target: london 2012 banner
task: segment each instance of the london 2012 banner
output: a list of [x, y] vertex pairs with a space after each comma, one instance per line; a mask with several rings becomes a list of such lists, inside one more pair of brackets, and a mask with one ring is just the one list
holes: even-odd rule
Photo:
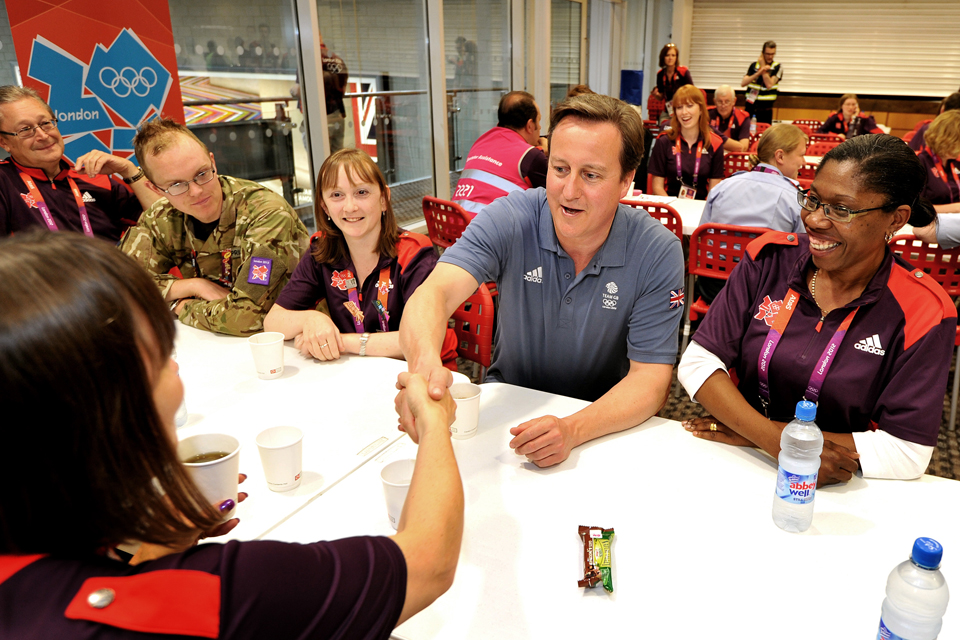
[[126, 157], [133, 153], [132, 141], [139, 123], [159, 115], [184, 123], [184, 116], [176, 68], [176, 59], [167, 0], [140, 0], [135, 2], [112, 0], [17, 0], [6, 5], [23, 84], [35, 89], [48, 101], [58, 121], [58, 127], [65, 140], [65, 155], [72, 160], [94, 149]]

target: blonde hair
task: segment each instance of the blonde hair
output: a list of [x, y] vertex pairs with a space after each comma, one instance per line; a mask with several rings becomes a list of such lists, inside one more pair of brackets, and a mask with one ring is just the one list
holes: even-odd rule
[[706, 101], [702, 90], [693, 85], [684, 85], [676, 90], [672, 99], [673, 111], [670, 122], [671, 129], [666, 133], [671, 141], [676, 141], [681, 132], [679, 120], [676, 114], [677, 106], [690, 103], [700, 105], [700, 116], [698, 126], [701, 138], [706, 145], [710, 142], [710, 129]]
[[137, 159], [148, 179], [153, 180], [153, 175], [148, 165], [145, 161], [147, 157], [151, 156], [155, 157], [174, 143], [177, 135], [183, 135], [197, 143], [206, 155], [210, 154], [208, 148], [193, 132], [183, 125], [173, 120], [158, 118], [141, 124], [133, 141], [135, 153]]
[[775, 153], [779, 148], [788, 153], [793, 152], [800, 144], [806, 148], [808, 137], [798, 126], [782, 123], [771, 126], [760, 136], [756, 154], [749, 156], [751, 166], [755, 166], [761, 162], [773, 165], [775, 158]]
[[960, 156], [960, 111], [952, 110], [941, 114], [931, 123], [924, 136], [924, 144], [936, 155], [942, 159], [953, 159]]

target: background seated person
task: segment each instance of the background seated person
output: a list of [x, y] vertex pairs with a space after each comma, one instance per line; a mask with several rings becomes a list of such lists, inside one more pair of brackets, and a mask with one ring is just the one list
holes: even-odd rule
[[[248, 335], [262, 331], [263, 318], [308, 247], [308, 232], [287, 202], [278, 194], [255, 182], [217, 174], [214, 156], [189, 129], [171, 120], [158, 119], [142, 124], [134, 142], [137, 156], [149, 180], [148, 187], [163, 198], [150, 207], [124, 237], [120, 248], [147, 269], [180, 321], [190, 326], [231, 335]], [[181, 271], [182, 279], [169, 273], [175, 267]]]
[[702, 200], [706, 199], [708, 191], [721, 182], [724, 172], [722, 138], [710, 129], [704, 96], [701, 90], [692, 85], [679, 88], [674, 97], [674, 110], [670, 129], [660, 134], [649, 159], [648, 173], [653, 176], [651, 194], [663, 196], [667, 195]]
[[728, 85], [721, 85], [714, 91], [714, 106], [708, 107], [708, 120], [712, 129], [724, 138], [724, 151], [743, 152], [748, 150], [750, 139], [750, 115], [744, 110], [735, 107], [736, 99], [734, 90]]
[[[796, 177], [803, 162], [808, 138], [799, 128], [791, 124], [776, 124], [766, 130], [759, 139], [757, 154], [750, 157], [753, 168], [750, 172], [739, 172], [725, 179], [711, 191], [705, 205], [699, 224], [714, 223], [767, 228], [774, 230], [804, 232], [797, 195]], [[707, 304], [711, 303], [725, 283], [722, 279], [697, 277], [697, 291]]]
[[661, 122], [667, 119], [672, 113], [671, 102], [676, 91], [680, 87], [694, 84], [688, 67], [679, 65], [679, 54], [678, 47], [672, 43], [667, 43], [661, 50], [659, 57], [659, 70], [656, 77], [656, 86], [652, 92], [652, 96], [656, 99], [663, 100], [667, 107], [660, 115]]
[[[0, 382], [7, 391], [4, 408], [10, 420], [42, 423], [43, 429], [13, 429], [0, 453], [0, 478], [6, 483], [0, 499], [0, 597], [5, 637], [168, 637], [173, 626], [184, 636], [230, 638], [295, 638], [312, 637], [387, 638], [394, 627], [428, 605], [451, 585], [457, 564], [463, 528], [463, 492], [448, 430], [455, 406], [448, 394], [440, 402], [429, 399], [424, 380], [402, 374], [413, 439], [420, 442], [413, 479], [396, 534], [390, 537], [360, 537], [302, 545], [265, 541], [196, 544], [199, 535], [219, 528], [220, 512], [205, 500], [176, 456], [175, 413], [184, 395], [176, 363], [170, 358], [176, 327], [151, 278], [133, 261], [110, 246], [78, 235], [44, 233], [17, 235], [0, 246], [0, 325], [6, 338], [0, 347]], [[90, 579], [115, 590], [126, 613], [104, 624], [82, 590]], [[144, 543], [129, 565], [117, 559], [110, 547], [132, 539]], [[189, 615], [168, 611], [165, 604], [171, 590], [193, 599]], [[36, 475], [36, 459], [23, 452], [41, 450], [48, 467]], [[70, 602], [81, 603], [77, 617], [64, 615]], [[58, 496], [57, 508], [49, 508], [51, 496]]]
[[[64, 157], [64, 143], [51, 107], [33, 89], [11, 85], [0, 86], [0, 146], [10, 154], [10, 159], [0, 162], [0, 237], [33, 228], [77, 231], [116, 243], [125, 229], [135, 223], [143, 209], [150, 206], [159, 197], [146, 187], [142, 172], [131, 161], [96, 150], [80, 156], [72, 167]], [[122, 177], [129, 188], [108, 176], [115, 173]]]
[[512, 91], [503, 96], [499, 102], [497, 126], [480, 136], [472, 146], [453, 194], [453, 201], [472, 214], [478, 213], [494, 200], [514, 191], [545, 186], [547, 161], [544, 151], [536, 146], [541, 143], [540, 132], [540, 111], [532, 95], [524, 91]]
[[921, 195], [932, 202], [937, 213], [960, 213], [960, 143], [960, 111], [952, 110], [939, 115], [930, 126], [925, 137], [926, 143], [917, 156], [927, 172], [927, 184]]
[[[919, 153], [923, 147], [925, 142], [925, 135], [932, 121], [928, 120], [916, 127], [913, 137], [909, 140], [908, 144], [914, 151]], [[956, 92], [946, 97], [941, 103], [939, 108], [938, 115], [948, 111], [960, 109], [960, 93]]]
[[818, 133], [832, 133], [837, 134], [843, 139], [849, 138], [870, 133], [883, 133], [883, 130], [878, 127], [873, 117], [860, 112], [857, 96], [853, 94], [844, 94], [840, 99], [838, 111], [831, 114], [818, 130]]
[[608, 96], [588, 94], [564, 100], [553, 113], [547, 189], [516, 192], [496, 201], [473, 220], [455, 245], [444, 252], [435, 270], [411, 297], [401, 323], [401, 345], [411, 371], [426, 374], [435, 398], [453, 381], [450, 373], [441, 367], [440, 348], [449, 315], [483, 282], [496, 281], [499, 299], [493, 358], [487, 379], [589, 400], [591, 405], [568, 417], [539, 417], [512, 428], [511, 448], [541, 468], [565, 461], [573, 448], [594, 438], [638, 425], [660, 410], [670, 386], [677, 347], [677, 331], [682, 309], [683, 262], [679, 240], [649, 215], [618, 203], [627, 193], [643, 154], [643, 126], [639, 115], [628, 104]]
[[[379, 168], [363, 150], [343, 149], [329, 156], [321, 167], [318, 178], [322, 193], [318, 214], [320, 231], [314, 238], [310, 252], [304, 256], [264, 321], [265, 330], [282, 332], [286, 339], [296, 339], [295, 345], [305, 354], [321, 360], [335, 360], [343, 353], [401, 358], [398, 331], [406, 302], [434, 268], [438, 258], [427, 236], [403, 231], [397, 225], [390, 201], [390, 191]], [[456, 339], [455, 334], [444, 355], [444, 362], [456, 361]], [[315, 310], [321, 300], [327, 300], [330, 316]]]
[[817, 420], [825, 439], [818, 485], [847, 481], [859, 467], [866, 477], [915, 479], [925, 471], [937, 441], [956, 325], [956, 308], [933, 278], [919, 277], [887, 248], [887, 240], [905, 224], [925, 225], [936, 215], [927, 201], [918, 198], [926, 177], [922, 166], [904, 142], [890, 135], [865, 135], [844, 142], [825, 156], [810, 190], [802, 197], [807, 235], [771, 232], [753, 242], [705, 317], [679, 365], [679, 380], [712, 416], [683, 422], [698, 437], [735, 445], [757, 446], [773, 456], [779, 453], [780, 433], [801, 398], [819, 402]]

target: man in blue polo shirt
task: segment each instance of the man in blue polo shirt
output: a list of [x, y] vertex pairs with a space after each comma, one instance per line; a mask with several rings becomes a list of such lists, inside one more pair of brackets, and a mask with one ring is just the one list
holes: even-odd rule
[[[496, 280], [500, 298], [496, 339], [489, 379], [593, 401], [587, 408], [563, 418], [544, 416], [513, 427], [511, 447], [541, 468], [564, 461], [576, 445], [639, 424], [659, 411], [669, 390], [677, 349], [677, 330], [682, 310], [683, 259], [679, 240], [650, 216], [618, 204], [629, 188], [643, 153], [643, 124], [634, 110], [620, 100], [590, 93], [564, 101], [553, 114], [546, 188], [515, 192], [491, 204], [472, 221], [456, 245], [446, 251], [434, 271], [410, 299], [401, 324], [401, 344], [410, 369], [429, 378], [432, 395], [438, 396], [452, 381], [450, 372], [442, 369], [439, 353], [448, 317], [483, 282]], [[398, 403], [402, 422], [410, 420], [401, 393]]]

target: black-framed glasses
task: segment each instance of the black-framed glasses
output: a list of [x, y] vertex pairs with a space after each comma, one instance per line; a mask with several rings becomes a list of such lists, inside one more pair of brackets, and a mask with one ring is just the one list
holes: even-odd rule
[[810, 189], [804, 190], [798, 190], [797, 197], [799, 205], [806, 211], [813, 212], [821, 208], [825, 217], [836, 222], [848, 223], [858, 216], [871, 211], [889, 209], [892, 205], [888, 203], [882, 206], [857, 210], [852, 210], [842, 205], [832, 205], [824, 203], [817, 197], [809, 194]]
[[46, 133], [49, 133], [56, 129], [58, 120], [55, 118], [50, 118], [52, 119], [45, 120], [34, 126], [26, 126], [14, 132], [0, 131], [0, 134], [12, 136], [15, 136], [22, 139], [28, 139], [34, 137], [36, 134], [36, 130], [39, 129]]
[[177, 182], [173, 183], [166, 189], [158, 186], [158, 188], [169, 196], [177, 196], [186, 193], [189, 189], [191, 183], [196, 183], [198, 186], [207, 184], [216, 177], [216, 169], [212, 167], [196, 174], [192, 180]]

